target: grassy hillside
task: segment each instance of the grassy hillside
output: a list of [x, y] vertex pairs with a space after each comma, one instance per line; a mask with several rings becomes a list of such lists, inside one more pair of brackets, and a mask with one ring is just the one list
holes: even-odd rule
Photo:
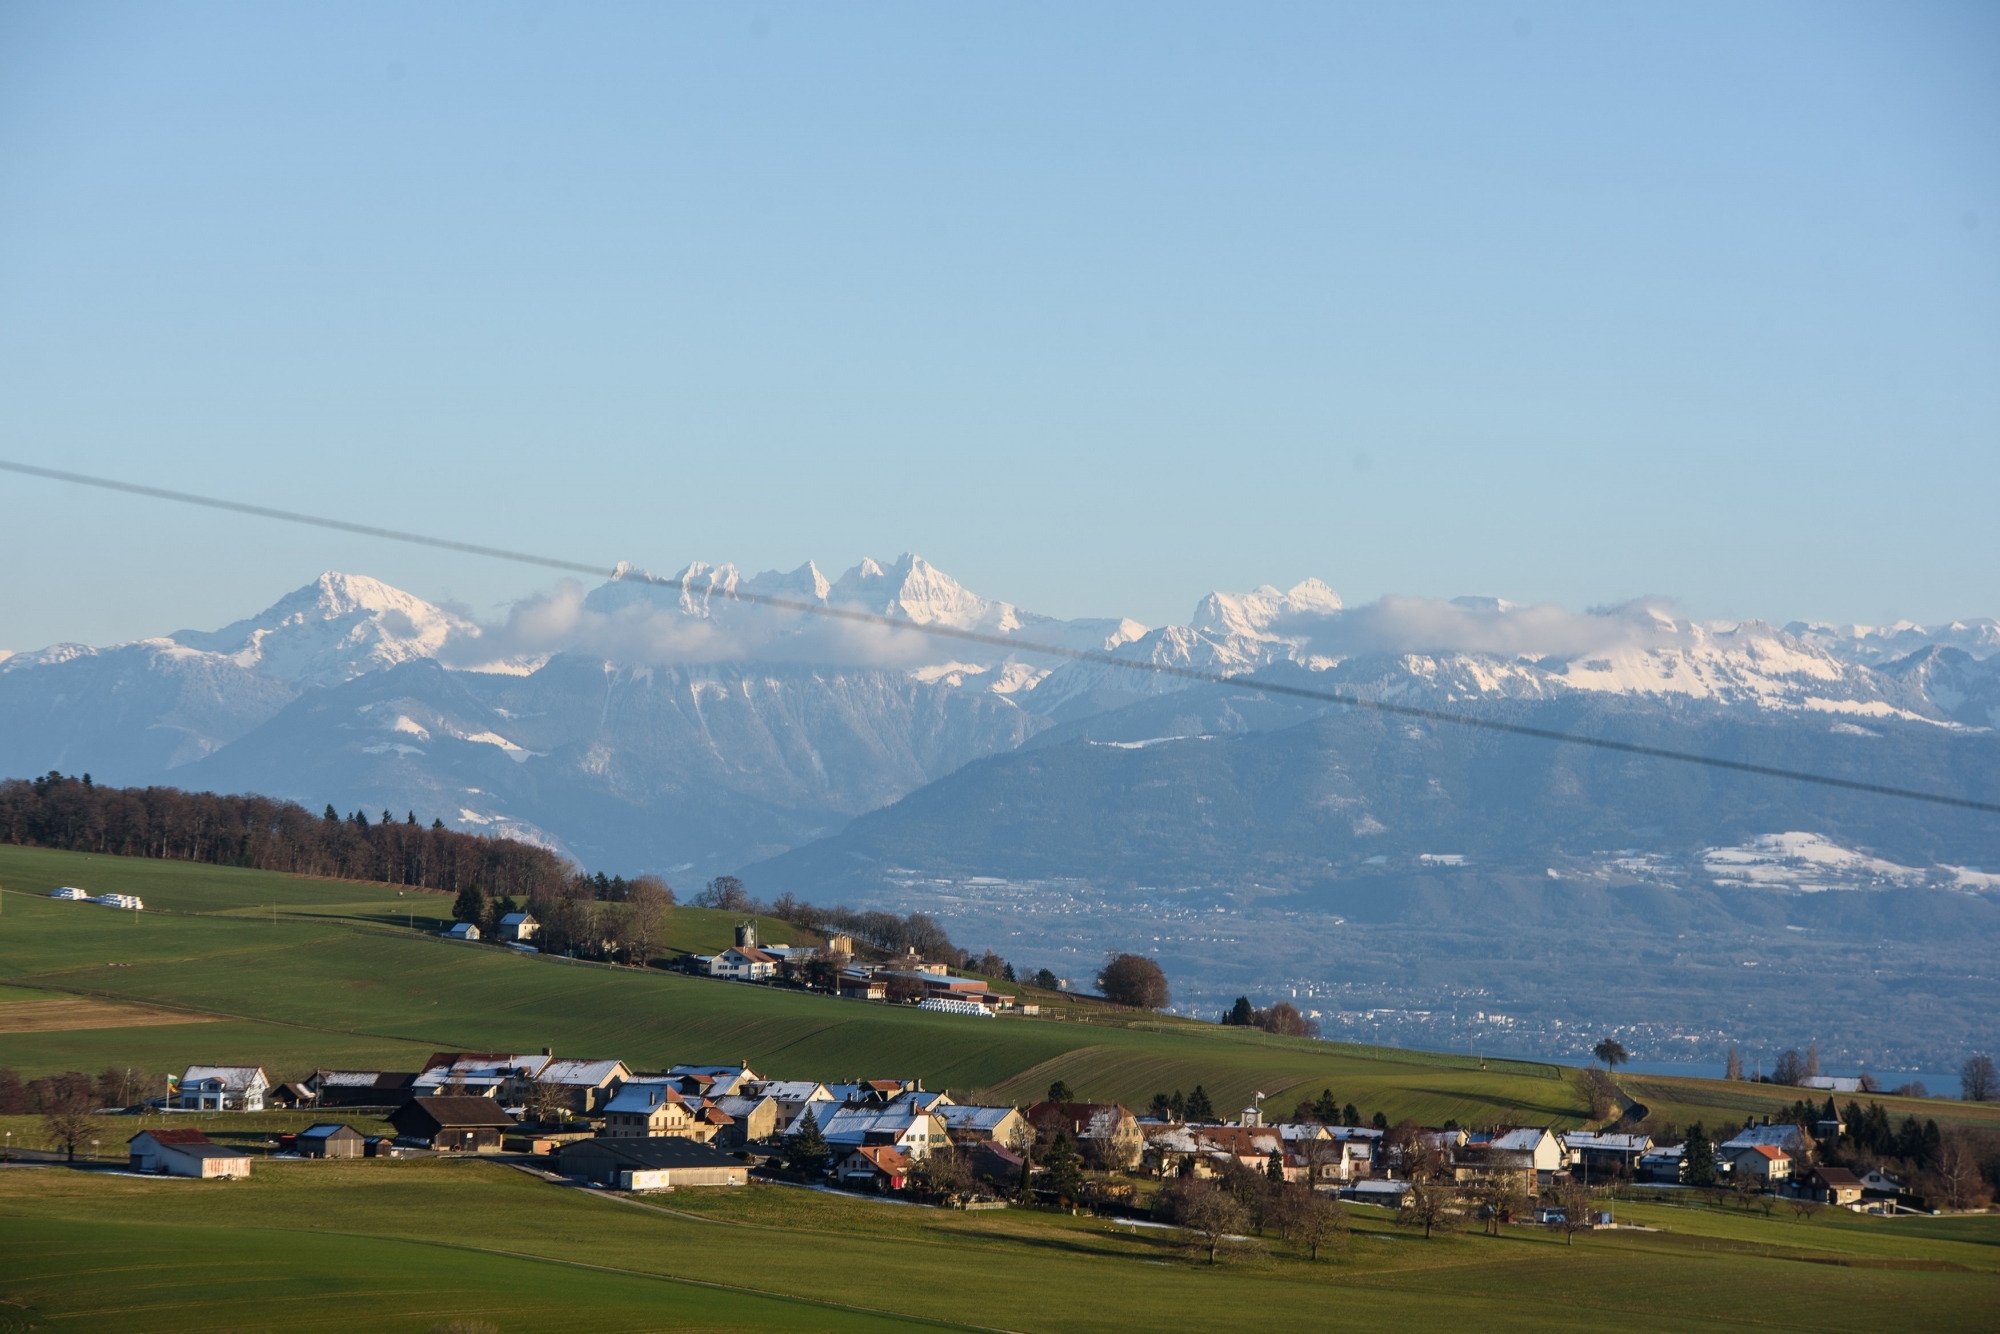
[[[1085, 1096], [1143, 1105], [1153, 1092], [1204, 1085], [1227, 1112], [1262, 1090], [1280, 1110], [1321, 1089], [1391, 1119], [1580, 1123], [1587, 1109], [1573, 1071], [1547, 1063], [1494, 1061], [1484, 1071], [1466, 1057], [1287, 1039], [1094, 1007], [1073, 1008], [1059, 1019], [972, 1019], [639, 970], [584, 965], [436, 938], [449, 901], [380, 887], [169, 863], [0, 847], [0, 1062], [31, 1074], [129, 1064], [160, 1072], [198, 1061], [263, 1063], [277, 1078], [302, 1074], [319, 1064], [412, 1069], [432, 1049], [541, 1050], [620, 1057], [639, 1066], [744, 1060], [777, 1077], [841, 1078], [890, 1073], [923, 1078], [928, 1085], [1030, 1100], [1060, 1077]], [[1677, 1113], [1716, 1122], [1788, 1103], [1779, 1091], [1698, 1081], [1655, 1081]], [[730, 915], [676, 908], [672, 938], [687, 948], [713, 948], [728, 938]], [[149, 911], [135, 914], [41, 897], [52, 884], [142, 893]], [[145, 1022], [116, 1026], [116, 1012], [79, 1005], [76, 1028], [50, 1027], [50, 996], [145, 1007]], [[2000, 1118], [2000, 1109], [1928, 1102], [1928, 1114]], [[36, 1023], [9, 1025], [9, 1010], [34, 1002]], [[189, 1022], [162, 1022], [162, 1007], [181, 1012]]]
[[769, 1329], [947, 1328], [1040, 1331], [1151, 1331], [1197, 1327], [1220, 1334], [1339, 1325], [1405, 1331], [1604, 1329], [1657, 1334], [1735, 1323], [1833, 1334], [1988, 1328], [2000, 1282], [2000, 1218], [1884, 1222], [1839, 1214], [1804, 1224], [1706, 1208], [1616, 1205], [1631, 1220], [1657, 1229], [1561, 1239], [1531, 1230], [1420, 1240], [1373, 1209], [1355, 1208], [1349, 1248], [1316, 1263], [1269, 1236], [1258, 1254], [1212, 1269], [1193, 1261], [1174, 1233], [1042, 1212], [954, 1213], [763, 1186], [727, 1193], [689, 1192], [631, 1202], [549, 1183], [488, 1161], [260, 1163], [248, 1182], [200, 1183], [41, 1169], [0, 1173], [1, 1320], [42, 1329], [180, 1330], [198, 1303], [204, 1328], [422, 1331], [451, 1316], [488, 1319], [506, 1334], [548, 1330]]

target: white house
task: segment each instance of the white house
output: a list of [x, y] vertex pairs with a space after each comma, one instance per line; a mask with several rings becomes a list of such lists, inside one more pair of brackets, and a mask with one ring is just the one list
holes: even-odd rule
[[167, 1103], [170, 1109], [198, 1111], [262, 1111], [271, 1085], [264, 1071], [259, 1067], [190, 1066], [175, 1084]]
[[477, 926], [469, 922], [460, 922], [455, 924], [444, 934], [453, 940], [468, 941], [477, 941], [481, 938], [481, 934]]
[[1517, 1127], [1494, 1134], [1488, 1142], [1491, 1149], [1503, 1152], [1524, 1153], [1531, 1155], [1539, 1179], [1564, 1169], [1567, 1156], [1564, 1146], [1549, 1128]]
[[733, 946], [710, 958], [708, 966], [710, 976], [745, 981], [763, 980], [777, 976], [780, 961], [774, 956], [754, 946]]
[[531, 940], [540, 926], [530, 913], [523, 911], [503, 915], [499, 920], [496, 930], [496, 939], [510, 943], [525, 943]]
[[249, 1177], [251, 1173], [250, 1156], [239, 1149], [214, 1144], [198, 1129], [157, 1129], [143, 1131], [128, 1140], [130, 1169], [136, 1172], [178, 1175], [206, 1179]]

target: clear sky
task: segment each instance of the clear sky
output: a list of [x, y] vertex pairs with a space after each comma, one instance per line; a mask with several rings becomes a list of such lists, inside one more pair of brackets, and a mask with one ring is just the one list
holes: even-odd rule
[[[2000, 614], [2000, 4], [1323, 4], [193, 5], [12, 2], [0, 7], [0, 456], [590, 560], [839, 568], [913, 548], [979, 591], [1048, 613], [1183, 620], [1200, 593], [1319, 576], [1347, 596], [1492, 594], [1580, 607], [1654, 593], [1702, 616], [1872, 620]], [[245, 616], [327, 567], [364, 573], [486, 613], [543, 582], [535, 572], [0, 475], [0, 647], [110, 641]]]

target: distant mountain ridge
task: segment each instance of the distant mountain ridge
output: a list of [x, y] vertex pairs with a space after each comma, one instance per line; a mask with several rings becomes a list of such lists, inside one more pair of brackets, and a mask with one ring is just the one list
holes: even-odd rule
[[[1285, 669], [1300, 682], [1392, 700], [1482, 708], [1615, 697], [1645, 707], [1795, 715], [1866, 733], [1889, 722], [1955, 729], [2000, 726], [2000, 624], [1975, 619], [1937, 628], [1695, 623], [1644, 602], [1585, 615], [1486, 598], [1392, 599], [1352, 608], [1320, 580], [1203, 597], [1186, 625], [1150, 627], [1119, 617], [1060, 620], [974, 593], [915, 554], [884, 564], [867, 559], [831, 579], [814, 564], [747, 577], [731, 565], [688, 564], [667, 587], [628, 565], [603, 584], [524, 601], [505, 625], [487, 624], [364, 576], [328, 572], [259, 613], [212, 632], [195, 630], [103, 648], [66, 644], [0, 659], [0, 767], [15, 774], [93, 770], [108, 781], [240, 786], [309, 802], [425, 809], [464, 829], [506, 829], [620, 869], [723, 870], [812, 841], [979, 758], [1137, 707], [1163, 735], [1193, 734], [1175, 722], [1186, 680], [1034, 652], [1038, 644], [1229, 674]], [[780, 611], [731, 600], [739, 590], [1019, 640], [1007, 650]], [[1313, 710], [1263, 708], [1297, 723]]]

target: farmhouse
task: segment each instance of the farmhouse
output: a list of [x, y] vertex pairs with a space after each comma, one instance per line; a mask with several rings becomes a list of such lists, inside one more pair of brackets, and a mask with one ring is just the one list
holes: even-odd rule
[[337, 1123], [319, 1123], [299, 1132], [295, 1141], [297, 1150], [302, 1156], [314, 1158], [352, 1158], [365, 1156], [366, 1138], [350, 1126]]
[[1093, 1148], [1106, 1164], [1128, 1169], [1138, 1164], [1145, 1148], [1145, 1137], [1132, 1113], [1121, 1105], [1074, 1102], [1059, 1103], [1041, 1102], [1030, 1107], [1025, 1116], [1039, 1135], [1052, 1135], [1060, 1129], [1068, 1129], [1081, 1146]]
[[500, 1053], [433, 1052], [414, 1082], [414, 1096], [472, 1096], [497, 1097], [510, 1106], [525, 1105], [536, 1081], [553, 1056], [546, 1050], [537, 1056]]
[[458, 1152], [497, 1152], [501, 1148], [503, 1132], [517, 1123], [490, 1098], [471, 1096], [419, 1097], [397, 1109], [388, 1119], [396, 1129], [400, 1140], [441, 1151]]
[[[1550, 1128], [1516, 1127], [1497, 1130], [1485, 1143], [1490, 1149], [1504, 1153], [1525, 1153], [1529, 1155], [1539, 1181], [1545, 1185], [1551, 1176], [1566, 1166], [1567, 1156], [1563, 1145]], [[1474, 1142], [1469, 1135], [1464, 1143]]]
[[951, 1143], [959, 1145], [988, 1142], [1009, 1146], [1032, 1134], [1025, 1117], [1014, 1107], [1004, 1107], [947, 1105], [934, 1109], [944, 1124]]
[[706, 969], [710, 976], [742, 981], [761, 981], [775, 977], [781, 963], [777, 957], [751, 945], [731, 947], [710, 958]]
[[503, 915], [496, 924], [495, 939], [509, 943], [527, 943], [531, 941], [540, 925], [532, 915], [526, 912], [516, 912]]
[[729, 1118], [728, 1124], [721, 1126], [715, 1141], [734, 1150], [773, 1138], [777, 1132], [777, 1102], [767, 1096], [745, 1096], [729, 1095], [714, 1100], [713, 1109]]
[[188, 1067], [175, 1083], [167, 1104], [171, 1108], [194, 1111], [263, 1111], [270, 1082], [264, 1071], [259, 1067], [197, 1065]]
[[902, 1150], [911, 1161], [919, 1161], [928, 1157], [933, 1150], [949, 1144], [943, 1121], [935, 1115], [908, 1108], [843, 1107], [828, 1114], [821, 1126], [822, 1134], [829, 1145], [842, 1150], [864, 1147], [894, 1146]]
[[628, 1190], [671, 1189], [682, 1186], [740, 1186], [748, 1183], [748, 1163], [717, 1150], [682, 1138], [623, 1139], [619, 1138], [595, 1138], [572, 1142], [558, 1149], [558, 1169], [562, 1174]]
[[756, 1081], [742, 1083], [739, 1087], [774, 1101], [776, 1112], [775, 1134], [785, 1134], [808, 1106], [817, 1104], [820, 1112], [827, 1110], [824, 1105], [837, 1101], [825, 1084], [812, 1081]]
[[251, 1174], [250, 1156], [239, 1149], [214, 1144], [202, 1132], [192, 1129], [161, 1129], [143, 1131], [128, 1140], [129, 1162], [132, 1171], [210, 1179], [246, 1178]]
[[604, 1124], [598, 1136], [608, 1138], [651, 1138], [670, 1137], [687, 1138], [693, 1136], [694, 1114], [677, 1089], [664, 1081], [645, 1080], [624, 1083], [603, 1107]]
[[534, 1083], [545, 1089], [552, 1087], [560, 1089], [572, 1111], [587, 1115], [594, 1113], [610, 1099], [618, 1088], [633, 1076], [621, 1060], [549, 1060], [535, 1077]]

